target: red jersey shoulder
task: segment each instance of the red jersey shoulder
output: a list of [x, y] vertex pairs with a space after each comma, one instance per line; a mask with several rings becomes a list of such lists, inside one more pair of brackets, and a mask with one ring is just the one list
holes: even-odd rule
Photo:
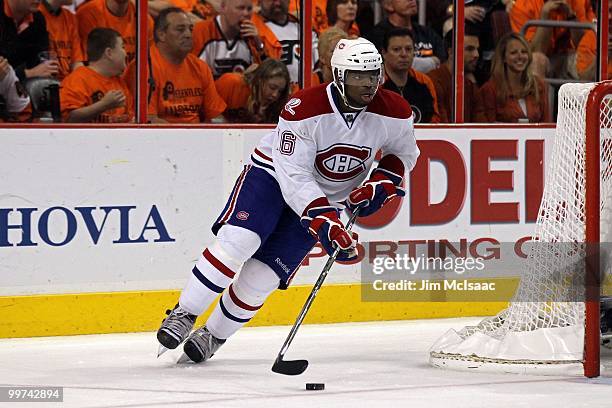
[[280, 115], [283, 119], [290, 121], [297, 121], [328, 113], [332, 113], [333, 111], [328, 99], [326, 88], [327, 84], [323, 84], [306, 89], [301, 90], [292, 95], [292, 96], [286, 104]]
[[398, 119], [409, 119], [412, 115], [412, 110], [408, 102], [400, 95], [395, 92], [385, 89], [379, 88], [374, 98], [367, 108], [367, 112], [375, 113], [380, 115]]

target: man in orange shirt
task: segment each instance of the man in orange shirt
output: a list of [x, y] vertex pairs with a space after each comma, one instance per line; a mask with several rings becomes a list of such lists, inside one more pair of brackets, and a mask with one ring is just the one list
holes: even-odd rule
[[[575, 75], [568, 64], [570, 60], [569, 56], [575, 53], [575, 47], [584, 33], [584, 30], [562, 28], [540, 27], [531, 26], [525, 33], [525, 37], [530, 43], [533, 56], [533, 70], [535, 74], [541, 77], [551, 76], [559, 78], [570, 78]], [[592, 22], [595, 16], [588, 0], [518, 0], [514, 4], [509, 14], [513, 31], [518, 33], [528, 20], [552, 20], [563, 21]]]
[[[192, 36], [193, 25], [185, 12], [179, 8], [171, 7], [161, 11], [156, 19], [154, 36], [155, 43], [150, 50], [151, 71], [153, 80], [150, 84], [149, 94], [148, 115], [150, 121], [156, 123], [194, 123], [209, 122], [219, 116], [226, 109], [226, 104], [217, 93], [211, 71], [207, 64], [190, 53], [193, 45]], [[131, 64], [130, 71], [134, 69], [135, 64]]]
[[43, 15], [46, 21], [47, 29], [49, 36], [49, 50], [57, 54], [59, 66], [59, 71], [56, 77], [60, 81], [76, 68], [83, 65], [85, 58], [80, 37], [79, 36], [76, 16], [70, 11], [62, 6], [71, 6], [74, 0], [43, 0], [38, 9]]
[[213, 19], [200, 22], [195, 25], [193, 33], [193, 53], [208, 64], [211, 69], [215, 78], [227, 72], [244, 72], [252, 63], [259, 63], [268, 57], [278, 59], [280, 56], [281, 48], [276, 37], [263, 34], [251, 20], [253, 12], [253, 0], [222, 0], [220, 14]]
[[[136, 10], [134, 4], [129, 0], [90, 0], [78, 8], [76, 16], [78, 21], [79, 34], [83, 43], [85, 49], [89, 32], [98, 27], [110, 28], [120, 33], [123, 39], [127, 54], [128, 62], [134, 59], [136, 52], [136, 43], [137, 27]], [[152, 20], [149, 16], [149, 33], [152, 33]]]
[[77, 68], [62, 81], [60, 95], [62, 115], [65, 121], [74, 123], [93, 122], [104, 123], [131, 122], [134, 118], [133, 100], [126, 84], [121, 77], [126, 65], [126, 53], [121, 35], [114, 30], [106, 28], [96, 28], [90, 32], [87, 41], [87, 54], [89, 65]]

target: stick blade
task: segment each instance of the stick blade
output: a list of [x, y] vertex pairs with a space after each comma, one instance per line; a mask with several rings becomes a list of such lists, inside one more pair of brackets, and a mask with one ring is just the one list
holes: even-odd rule
[[308, 365], [308, 360], [299, 360], [285, 361], [279, 358], [274, 363], [272, 367], [273, 372], [285, 375], [299, 375], [303, 373], [307, 369]]

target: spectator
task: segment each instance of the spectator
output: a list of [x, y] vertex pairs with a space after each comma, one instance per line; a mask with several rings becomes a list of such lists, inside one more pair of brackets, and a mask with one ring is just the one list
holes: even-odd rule
[[[253, 20], [259, 32], [268, 32], [267, 37], [283, 48], [280, 58], [287, 66], [292, 83], [299, 84], [300, 58], [300, 32], [301, 28], [298, 19], [292, 15], [288, 13], [289, 0], [259, 0], [260, 6], [260, 12], [253, 15]], [[312, 57], [313, 69], [318, 59], [317, 44], [318, 41], [316, 33], [313, 33], [312, 42]]]
[[509, 33], [501, 39], [497, 45], [493, 61], [491, 78], [481, 89], [485, 107], [485, 113], [489, 122], [527, 123], [550, 122], [551, 118], [546, 89], [543, 80], [532, 73], [532, 55], [528, 44], [523, 37], [515, 33]]
[[[127, 55], [128, 63], [134, 59], [136, 54], [136, 43], [137, 27], [136, 10], [134, 4], [129, 0], [89, 0], [77, 9], [76, 17], [78, 22], [79, 34], [83, 43], [83, 49], [87, 49], [88, 34], [96, 27], [110, 28], [120, 33], [124, 42]], [[152, 33], [153, 29], [152, 19], [149, 16], [149, 33]]]
[[77, 68], [62, 81], [60, 95], [62, 115], [65, 121], [74, 123], [89, 122], [108, 123], [133, 121], [134, 115], [133, 101], [129, 89], [121, 76], [125, 70], [126, 62], [126, 52], [121, 35], [116, 30], [105, 28], [95, 28], [90, 33], [87, 40], [87, 54], [89, 65]]
[[358, 0], [328, 0], [326, 11], [328, 19], [328, 25], [331, 27], [337, 27], [348, 33], [352, 37], [360, 37], [360, 32], [359, 27], [355, 21], [358, 9]]
[[237, 123], [277, 123], [280, 112], [289, 98], [290, 80], [288, 70], [282, 62], [272, 59], [268, 59], [260, 65], [247, 71], [243, 74], [239, 73], [227, 73], [221, 76], [215, 83], [220, 94], [227, 104], [227, 109], [224, 113], [225, 118], [230, 122]]
[[148, 0], [148, 12], [153, 18], [157, 18], [159, 12], [166, 8], [173, 7], [177, 7], [186, 12], [189, 17], [191, 22], [195, 24], [200, 21], [212, 18], [218, 14], [218, 9], [220, 6], [220, 0], [152, 0]]
[[[466, 24], [464, 39], [464, 51], [463, 55], [464, 63], [464, 122], [469, 123], [478, 123], [485, 122], [484, 106], [481, 93], [476, 84], [474, 75], [479, 59], [479, 39], [477, 30], [470, 24]], [[454, 71], [452, 59], [450, 58], [435, 70], [429, 72], [428, 75], [434, 84], [436, 92], [439, 113], [442, 123], [452, 123], [452, 105], [454, 90], [452, 85], [453, 81], [452, 77]], [[445, 44], [447, 48], [448, 55], [454, 55], [453, 50], [453, 30], [450, 30], [444, 37]]]
[[[526, 39], [530, 42], [533, 55], [533, 70], [535, 75], [542, 77], [551, 76], [557, 78], [576, 78], [576, 73], [572, 72], [575, 48], [584, 32], [584, 30], [562, 28], [538, 27], [530, 27], [525, 34]], [[519, 32], [528, 20], [534, 20], [538, 19], [564, 21], [592, 22], [595, 17], [588, 0], [517, 0], [510, 12], [510, 19], [513, 31]]]
[[405, 28], [411, 31], [416, 46], [413, 67], [414, 69], [425, 73], [438, 67], [440, 63], [446, 61], [447, 56], [442, 39], [437, 33], [430, 28], [418, 24], [415, 19], [417, 12], [417, 0], [382, 0], [383, 7], [388, 14], [387, 18], [375, 26], [373, 30], [364, 36], [375, 44], [378, 48], [382, 50], [385, 34], [395, 28]]
[[319, 60], [318, 69], [312, 74], [316, 76], [316, 80], [312, 83], [326, 83], [334, 81], [331, 63], [331, 56], [339, 40], [349, 38], [348, 34], [339, 28], [337, 27], [331, 27], [324, 31], [321, 35], [318, 42], [318, 48]]
[[384, 38], [382, 50], [386, 79], [382, 87], [400, 94], [409, 102], [413, 110], [415, 123], [439, 123], [440, 118], [437, 106], [437, 100], [434, 85], [427, 75], [412, 69], [412, 63], [415, 57], [414, 39], [410, 30], [403, 28], [398, 28], [387, 32]]
[[[598, 68], [596, 65], [597, 47], [597, 36], [593, 30], [586, 30], [577, 47], [576, 56], [576, 70], [578, 77], [582, 80], [594, 81], [596, 78], [596, 72]], [[608, 46], [607, 78], [602, 78], [602, 80], [608, 79], [612, 79], [612, 42], [609, 35]], [[608, 25], [609, 29], [612, 29], [612, 2], [608, 2]]]
[[29, 105], [30, 100], [25, 90], [16, 75], [13, 69], [6, 58], [0, 56], [0, 122], [12, 120], [16, 120], [19, 113], [25, 110], [25, 108]]
[[268, 57], [276, 58], [280, 57], [281, 48], [276, 39], [261, 34], [251, 19], [253, 8], [253, 0], [222, 0], [220, 14], [213, 19], [200, 22], [195, 25], [193, 35], [194, 46], [192, 52], [207, 63], [212, 70], [213, 76], [217, 78], [224, 73], [235, 71], [243, 71], [253, 63], [258, 63]]
[[78, 31], [78, 27], [75, 15], [69, 10], [62, 6], [71, 6], [75, 0], [43, 0], [39, 6], [39, 10], [43, 15], [45, 19], [49, 38], [49, 50], [56, 53], [59, 65], [59, 70], [56, 78], [60, 81], [76, 68], [83, 65], [85, 57]]
[[13, 68], [18, 78], [22, 81], [34, 77], [52, 77], [58, 73], [58, 65], [56, 61], [48, 61], [40, 62], [39, 54], [44, 51], [48, 51], [49, 43], [44, 16], [38, 10], [39, 0], [0, 0], [0, 55], [4, 56]]
[[[328, 18], [326, 14], [326, 10], [327, 0], [312, 0], [312, 27], [318, 35], [328, 28]], [[289, 5], [289, 13], [299, 18], [299, 7], [300, 1], [292, 0]]]
[[[218, 117], [226, 108], [225, 104], [219, 96], [215, 87], [211, 71], [207, 64], [192, 54], [191, 50], [193, 45], [192, 36], [193, 25], [185, 12], [179, 8], [171, 7], [163, 10], [159, 13], [155, 23], [155, 43], [150, 49], [151, 72], [153, 78], [149, 83], [152, 89], [149, 89], [148, 114], [149, 120], [154, 123], [195, 123], [208, 122]], [[129, 67], [128, 72], [135, 72], [135, 61]]]

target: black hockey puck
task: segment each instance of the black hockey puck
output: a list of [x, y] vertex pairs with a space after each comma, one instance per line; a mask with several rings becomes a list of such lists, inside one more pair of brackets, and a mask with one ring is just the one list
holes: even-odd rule
[[325, 388], [325, 384], [323, 383], [306, 383], [306, 390], [324, 390]]

